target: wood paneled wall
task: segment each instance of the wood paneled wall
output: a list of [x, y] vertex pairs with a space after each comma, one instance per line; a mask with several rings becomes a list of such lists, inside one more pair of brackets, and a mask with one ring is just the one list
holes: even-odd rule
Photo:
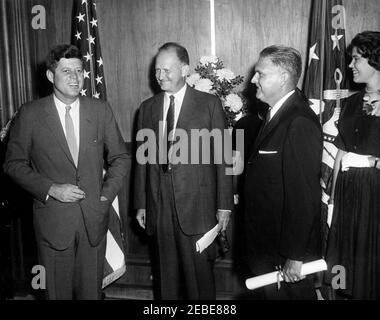
[[[308, 45], [307, 41], [312, 0], [216, 0], [217, 54], [237, 73], [244, 75], [249, 82], [249, 73], [258, 57], [259, 52], [266, 46], [274, 44], [282, 44], [292, 46], [300, 51], [305, 62], [308, 50]], [[369, 1], [361, 0], [343, 0], [346, 10], [347, 27], [346, 32], [346, 43], [348, 44], [357, 33], [366, 30], [380, 30], [380, 2], [376, 0]], [[299, 83], [302, 83], [303, 75]]]
[[[168, 41], [177, 41], [189, 50], [192, 70], [200, 56], [210, 54], [210, 29], [209, 0], [96, 0], [100, 40], [103, 56], [108, 97], [116, 116], [125, 141], [133, 141], [133, 124], [136, 111], [142, 101], [154, 94], [157, 87], [152, 76], [154, 56], [159, 46]], [[299, 49], [305, 61], [308, 48], [307, 40], [312, 0], [215, 0], [216, 36], [216, 54], [223, 59], [225, 66], [247, 78], [242, 87], [249, 86], [250, 73], [261, 49], [272, 44], [283, 44], [292, 46]], [[34, 75], [35, 97], [44, 96], [49, 93], [50, 84], [46, 81], [43, 63], [48, 50], [57, 43], [70, 43], [73, 8], [73, 0], [26, 0], [25, 5], [29, 7], [30, 21], [32, 17], [31, 8], [35, 5], [44, 5], [47, 16], [47, 28], [43, 30], [31, 30], [32, 58]], [[147, 240], [142, 230], [135, 225], [133, 217], [128, 213], [128, 201], [130, 194], [128, 184], [121, 192], [121, 211], [127, 231], [127, 250], [130, 265], [128, 273], [121, 282], [123, 287], [131, 285], [135, 293], [137, 283], [150, 290], [151, 282]], [[380, 0], [343, 0], [346, 10], [347, 26], [346, 31], [347, 45], [357, 32], [368, 30], [380, 30]], [[217, 265], [218, 291], [233, 297], [239, 290], [237, 286], [238, 281], [232, 267], [231, 253], [228, 258]], [[229, 232], [232, 240], [237, 238]]]
[[[168, 41], [177, 41], [188, 48], [193, 68], [200, 56], [210, 54], [210, 24], [208, 0], [97, 0], [97, 11], [109, 101], [115, 110], [125, 141], [132, 141], [133, 118], [140, 102], [153, 94], [155, 85], [151, 72], [153, 58], [159, 46]], [[280, 43], [292, 46], [300, 50], [305, 61], [307, 50], [307, 40], [311, 0], [215, 0], [216, 38], [216, 52], [233, 71], [246, 77], [246, 85], [249, 80], [249, 72], [253, 66], [261, 49], [270, 44]], [[47, 30], [33, 31], [36, 56], [34, 61], [40, 65], [49, 47], [57, 43], [70, 41], [73, 0], [29, 0], [28, 5], [43, 4], [47, 13]], [[346, 8], [347, 26], [346, 35], [348, 44], [356, 33], [365, 30], [380, 30], [380, 0], [343, 0]]]
[[[97, 1], [98, 15], [100, 26], [102, 49], [105, 63], [107, 87], [114, 90], [108, 89], [109, 99], [111, 103], [116, 109], [120, 118], [120, 124], [125, 138], [130, 140], [134, 114], [141, 101], [151, 96], [155, 89], [155, 82], [152, 78], [152, 64], [154, 56], [159, 46], [168, 41], [180, 42], [188, 48], [190, 56], [196, 57], [207, 52], [209, 38], [208, 33], [208, 3], [203, 0], [188, 1], [184, 0], [160, 0], [156, 1], [146, 0], [132, 1], [105, 0]], [[100, 14], [106, 12], [105, 16]]]

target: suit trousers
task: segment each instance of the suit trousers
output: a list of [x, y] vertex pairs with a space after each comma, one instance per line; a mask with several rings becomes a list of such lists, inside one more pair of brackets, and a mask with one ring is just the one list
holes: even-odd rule
[[106, 245], [106, 236], [97, 247], [93, 247], [89, 242], [81, 211], [78, 205], [78, 210], [75, 236], [69, 247], [63, 250], [57, 250], [52, 247], [42, 239], [37, 238], [37, 242], [40, 262], [45, 268], [46, 272], [46, 297], [50, 300], [70, 300], [74, 299], [81, 300], [100, 300], [102, 296], [101, 285], [102, 287], [103, 268]]
[[161, 207], [160, 214], [157, 219], [156, 242], [158, 254], [157, 259], [159, 264], [160, 288], [161, 299], [166, 300], [172, 300], [185, 299], [198, 300], [215, 299], [215, 283], [213, 270], [215, 258], [215, 245], [212, 245], [200, 254], [196, 252], [196, 241], [200, 239], [203, 235], [187, 235], [182, 232], [178, 219], [177, 212], [175, 205], [174, 192], [171, 173], [161, 173], [160, 181], [161, 201], [160, 205]]

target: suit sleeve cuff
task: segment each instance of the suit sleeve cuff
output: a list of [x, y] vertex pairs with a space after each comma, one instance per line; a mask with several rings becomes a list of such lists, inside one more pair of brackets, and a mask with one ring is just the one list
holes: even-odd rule
[[226, 212], [231, 213], [232, 211], [233, 210], [223, 209], [217, 209], [217, 211], [222, 212]]

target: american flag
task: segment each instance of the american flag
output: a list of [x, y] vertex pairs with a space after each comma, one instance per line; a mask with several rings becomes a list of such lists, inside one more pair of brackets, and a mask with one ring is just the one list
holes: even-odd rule
[[[75, 3], [76, 8], [73, 20], [73, 39], [72, 43], [80, 49], [84, 57], [84, 86], [81, 95], [98, 99], [106, 100], [106, 87], [104, 75], [104, 68], [100, 45], [98, 29], [98, 21], [96, 15], [96, 3], [92, 0], [77, 0]], [[121, 221], [119, 213], [118, 197], [116, 197], [110, 210], [109, 229], [107, 233], [107, 244], [104, 264], [103, 283], [103, 288], [119, 278], [125, 273], [126, 268], [123, 241], [123, 234], [121, 228]]]
[[323, 127], [324, 143], [322, 162], [322, 176], [321, 180], [322, 192], [322, 216], [324, 228], [323, 233], [323, 250], [325, 249], [328, 232], [328, 221], [327, 204], [331, 194], [332, 175], [335, 157], [338, 149], [332, 143], [338, 133], [337, 124], [341, 110], [341, 99], [346, 98], [348, 94], [346, 76], [347, 65], [346, 64], [346, 39], [345, 34], [346, 22], [345, 9], [342, 0], [314, 0], [312, 5], [311, 22], [311, 27], [309, 37], [309, 52], [307, 64], [307, 69], [305, 74], [304, 93], [309, 99], [311, 107], [320, 118]]
[[81, 51], [84, 57], [84, 78], [85, 78], [83, 90], [81, 92], [82, 96], [92, 97], [106, 100], [106, 87], [104, 75], [103, 62], [101, 52], [98, 28], [98, 21], [96, 15], [96, 3], [92, 0], [76, 0], [76, 13], [73, 19], [73, 44], [77, 46]]

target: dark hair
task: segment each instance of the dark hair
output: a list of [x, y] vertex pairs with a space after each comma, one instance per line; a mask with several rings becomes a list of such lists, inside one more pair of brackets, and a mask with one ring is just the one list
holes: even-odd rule
[[60, 59], [63, 58], [69, 59], [72, 58], [77, 58], [81, 60], [82, 62], [83, 58], [83, 57], [81, 53], [77, 47], [73, 45], [65, 44], [60, 44], [51, 49], [46, 59], [46, 67], [53, 72], [54, 72]]
[[262, 50], [260, 54], [260, 58], [269, 58], [273, 64], [281, 67], [289, 72], [291, 76], [291, 79], [294, 85], [297, 85], [302, 72], [302, 60], [301, 55], [298, 50], [293, 48], [279, 45], [272, 45]]
[[348, 49], [349, 54], [352, 54], [353, 47], [356, 47], [360, 55], [368, 60], [368, 64], [380, 72], [380, 32], [370, 31], [365, 31], [358, 34], [354, 37], [349, 46]]
[[179, 44], [174, 42], [169, 42], [167, 43], [166, 43], [159, 48], [158, 53], [165, 51], [173, 50], [175, 51], [178, 58], [181, 62], [187, 65], [189, 65], [189, 56], [187, 51], [186, 48], [185, 48]]

